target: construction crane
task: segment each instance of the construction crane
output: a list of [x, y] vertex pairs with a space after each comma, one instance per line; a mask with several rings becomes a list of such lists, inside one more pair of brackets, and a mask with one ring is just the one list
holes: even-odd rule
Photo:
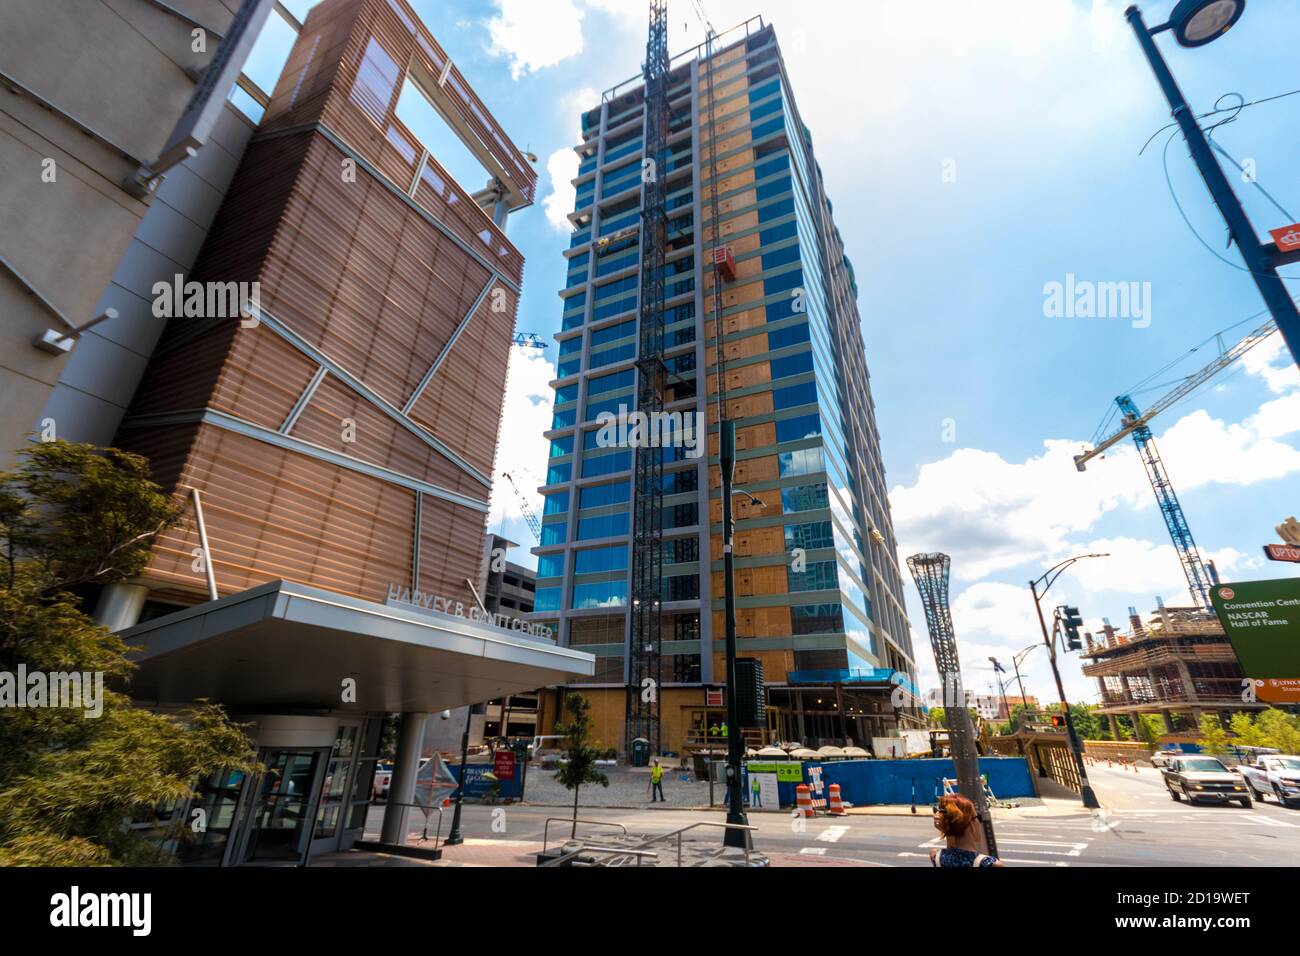
[[[668, 89], [670, 65], [666, 0], [650, 0], [650, 17], [644, 70], [645, 124], [645, 158], [650, 173], [643, 180], [639, 324], [639, 344], [637, 360], [637, 411], [648, 421], [658, 421], [663, 409], [667, 376], [663, 355], [667, 222], [666, 205], [667, 143], [670, 121]], [[631, 605], [626, 696], [626, 749], [631, 753], [633, 741], [641, 737], [649, 743], [649, 753], [660, 753], [663, 532], [663, 448], [654, 442], [652, 447], [636, 447], [634, 454]]]
[[522, 514], [534, 536], [540, 544], [541, 538], [541, 524], [510, 472], [502, 472], [502, 476], [508, 480], [516, 496]]
[[1221, 353], [1217, 358], [1186, 378], [1142, 412], [1128, 394], [1115, 398], [1123, 425], [1115, 432], [1074, 458], [1077, 470], [1085, 472], [1087, 463], [1131, 434], [1135, 443], [1182, 567], [1194, 602], [1207, 610], [1213, 610], [1208, 590], [1218, 580], [1213, 567], [1202, 560], [1184, 513], [1157, 449], [1149, 423], [1157, 415], [1185, 397], [1276, 331], [1276, 324], [1270, 320]]
[[512, 344], [518, 346], [533, 349], [544, 350], [546, 346], [543, 340], [538, 334], [529, 332], [516, 333], [512, 337]]

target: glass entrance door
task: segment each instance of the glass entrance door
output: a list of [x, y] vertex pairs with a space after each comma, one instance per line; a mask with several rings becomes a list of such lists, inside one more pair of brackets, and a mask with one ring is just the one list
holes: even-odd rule
[[256, 780], [240, 860], [244, 863], [269, 862], [296, 862], [304, 857], [311, 834], [315, 808], [319, 799], [322, 775], [328, 748], [312, 749], [262, 749], [258, 758], [267, 770]]

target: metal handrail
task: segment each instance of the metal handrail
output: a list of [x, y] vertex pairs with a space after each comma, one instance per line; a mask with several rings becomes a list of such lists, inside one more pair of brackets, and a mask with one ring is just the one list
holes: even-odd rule
[[638, 849], [607, 847], [584, 844], [566, 854], [541, 864], [542, 867], [559, 865], [587, 853], [601, 853], [613, 856], [621, 856], [630, 855], [636, 858], [638, 868], [644, 856], [657, 860], [659, 855], [655, 852]]
[[[736, 829], [748, 831], [757, 831], [757, 827], [753, 825], [729, 823], [721, 823], [709, 821], [703, 821], [694, 823], [675, 831], [648, 839], [640, 845], [645, 846], [677, 836], [677, 866], [681, 867], [682, 841], [682, 834], [697, 827], [711, 827], [727, 829]], [[751, 860], [751, 848], [747, 845], [744, 851], [747, 866]]]
[[[385, 801], [386, 806], [392, 805], [402, 807], [411, 807], [421, 810], [425, 815], [425, 824], [421, 839], [426, 842], [428, 838], [428, 830], [429, 812], [435, 810], [438, 814], [438, 822], [435, 832], [434, 845], [433, 849], [437, 851], [439, 847], [444, 813], [442, 806], [437, 804], [430, 807], [417, 803]], [[400, 838], [404, 843], [407, 833], [403, 833]]]
[[621, 824], [608, 821], [601, 821], [567, 818], [557, 818], [553, 817], [545, 819], [544, 826], [544, 836], [543, 853], [545, 853], [548, 846], [549, 823], [553, 822], [578, 823], [593, 825], [601, 825], [619, 828], [624, 835], [628, 834], [625, 826]]

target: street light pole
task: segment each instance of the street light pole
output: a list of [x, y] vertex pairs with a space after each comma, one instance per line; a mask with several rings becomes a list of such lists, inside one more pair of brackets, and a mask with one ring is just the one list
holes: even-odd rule
[[1031, 652], [1039, 646], [1036, 642], [1025, 649], [1012, 656], [1013, 667], [1017, 682], [1021, 691], [1021, 704], [1025, 711], [1029, 711], [1026, 693], [1022, 678], [1018, 668], [1019, 663]]
[[[1090, 809], [1100, 809], [1100, 804], [1088, 780], [1082, 753], [1082, 747], [1074, 726], [1058, 665], [1054, 637], [1049, 637], [1040, 601], [1059, 575], [1072, 564], [1084, 558], [1108, 556], [1101, 554], [1088, 554], [1074, 557], [1060, 563], [1029, 584], [1056, 684], [1066, 726], [1070, 746], [1079, 778], [1083, 805]], [[1037, 585], [1046, 581], [1042, 595], [1037, 590]]]
[[[726, 776], [728, 805], [727, 824], [749, 825], [742, 800], [740, 781], [741, 745], [736, 677], [736, 629], [733, 538], [734, 527], [732, 501], [735, 454], [735, 422], [724, 418], [720, 423], [720, 453], [724, 570], [724, 594], [727, 739], [728, 754]], [[724, 830], [724, 846], [752, 850], [751, 831], [730, 827]]]
[[[1171, 108], [1173, 117], [1182, 132], [1196, 166], [1224, 219], [1230, 234], [1296, 363], [1300, 366], [1300, 312], [1276, 270], [1276, 266], [1300, 262], [1300, 250], [1282, 251], [1273, 243], [1261, 243], [1255, 230], [1154, 40], [1155, 33], [1173, 29], [1181, 46], [1199, 46], [1221, 35], [1231, 23], [1215, 33], [1188, 39], [1188, 25], [1205, 14], [1208, 0], [1185, 0], [1172, 12], [1170, 21], [1151, 29], [1147, 28], [1137, 4], [1130, 6], [1125, 14]], [[1233, 11], [1233, 23], [1244, 7], [1244, 0]]]
[[467, 715], [462, 737], [462, 750], [460, 766], [459, 785], [456, 792], [455, 805], [450, 832], [443, 845], [459, 845], [463, 843], [463, 839], [460, 828], [463, 795], [465, 790], [469, 740], [473, 708], [473, 704], [467, 704]]

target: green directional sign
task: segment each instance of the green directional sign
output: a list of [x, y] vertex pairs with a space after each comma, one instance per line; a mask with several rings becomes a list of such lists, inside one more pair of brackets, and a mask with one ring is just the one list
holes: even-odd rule
[[1212, 603], [1247, 676], [1254, 678], [1300, 678], [1300, 577], [1275, 580], [1243, 582], [1216, 585], [1211, 588]]

